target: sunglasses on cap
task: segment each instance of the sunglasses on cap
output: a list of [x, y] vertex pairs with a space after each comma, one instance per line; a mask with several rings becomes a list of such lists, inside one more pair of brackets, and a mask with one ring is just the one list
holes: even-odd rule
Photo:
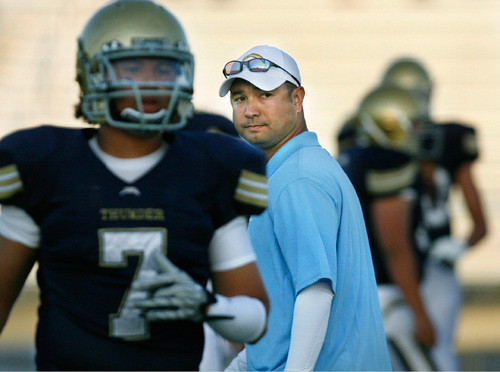
[[280, 66], [269, 60], [260, 58], [256, 58], [245, 61], [238, 61], [236, 60], [230, 61], [224, 66], [223, 73], [226, 78], [229, 76], [237, 74], [241, 72], [245, 65], [252, 72], [266, 72], [272, 67], [276, 67], [281, 69], [291, 76], [299, 86], [301, 85], [298, 79], [296, 78], [289, 72]]

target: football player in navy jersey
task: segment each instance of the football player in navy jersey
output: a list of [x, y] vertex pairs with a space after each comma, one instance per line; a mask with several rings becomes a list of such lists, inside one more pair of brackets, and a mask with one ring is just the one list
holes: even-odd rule
[[415, 160], [414, 153], [418, 146], [412, 133], [412, 121], [418, 111], [417, 103], [411, 94], [402, 88], [378, 87], [369, 92], [362, 100], [356, 113], [355, 130], [356, 140], [339, 154], [339, 161], [354, 185], [360, 199], [367, 227], [375, 270], [385, 329], [394, 370], [433, 370], [434, 366], [426, 350], [434, 343], [434, 331], [419, 292], [419, 283], [422, 277], [422, 269], [425, 258], [418, 249], [417, 242], [410, 238], [418, 223], [412, 217], [419, 191], [418, 164]]
[[[422, 139], [421, 154], [421, 169], [426, 191], [420, 199], [423, 212], [422, 226], [430, 237], [429, 252], [422, 289], [423, 296], [437, 333], [437, 340], [432, 350], [432, 354], [440, 370], [460, 370], [460, 364], [454, 348], [455, 332], [460, 309], [462, 304], [462, 290], [454, 269], [455, 264], [464, 253], [484, 238], [487, 232], [487, 224], [480, 193], [473, 175], [473, 166], [479, 155], [476, 130], [468, 124], [456, 122], [435, 122], [431, 116], [431, 96], [434, 83], [427, 69], [421, 61], [413, 57], [401, 57], [390, 62], [382, 77], [382, 84], [399, 86], [410, 91], [418, 100], [421, 112], [418, 127]], [[453, 185], [457, 185], [462, 194], [470, 216], [471, 228], [468, 234], [459, 237], [451, 232], [451, 220], [449, 210], [449, 196]]]
[[[37, 281], [41, 292], [36, 341], [38, 370], [198, 370], [203, 350], [203, 321], [228, 340], [254, 343], [265, 332], [268, 301], [255, 261], [255, 255], [247, 235], [247, 215], [261, 213], [267, 204], [267, 184], [263, 152], [240, 140], [207, 132], [181, 130], [192, 117], [193, 61], [183, 29], [174, 16], [160, 5], [148, 0], [116, 0], [99, 9], [85, 26], [78, 40], [77, 78], [81, 91], [77, 113], [96, 128], [67, 128], [47, 125], [15, 132], [0, 140], [0, 331], [5, 324], [10, 311], [32, 267], [37, 263]], [[210, 278], [214, 294], [207, 292], [204, 287]]]

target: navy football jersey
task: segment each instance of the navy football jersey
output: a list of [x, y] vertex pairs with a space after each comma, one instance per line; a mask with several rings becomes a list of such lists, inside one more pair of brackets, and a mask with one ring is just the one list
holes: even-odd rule
[[0, 172], [3, 176], [0, 185], [0, 203], [23, 208], [40, 227], [39, 266], [37, 278], [41, 292], [37, 338], [37, 359], [39, 369], [49, 368], [70, 369], [166, 370], [197, 369], [203, 350], [203, 324], [185, 321], [148, 323], [131, 304], [135, 299], [145, 295], [130, 290], [131, 280], [156, 273], [151, 253], [159, 249], [204, 287], [209, 277], [207, 248], [215, 230], [240, 215], [260, 214], [266, 206], [267, 199], [264, 155], [261, 151], [243, 141], [211, 133], [183, 132], [167, 133], [165, 139], [169, 145], [166, 156], [150, 171], [132, 183], [126, 183], [109, 171], [90, 149], [87, 141], [96, 133], [95, 129], [72, 129], [48, 126], [14, 132], [0, 141]]
[[421, 228], [425, 230], [429, 241], [426, 249], [430, 249], [430, 243], [440, 237], [451, 235], [451, 223], [449, 209], [449, 197], [452, 181], [449, 173], [443, 168], [437, 167], [434, 172], [432, 189], [427, 186], [427, 191], [421, 196], [420, 201], [422, 212], [422, 219]]
[[454, 122], [447, 122], [443, 123], [430, 123], [428, 127], [424, 132], [422, 136], [422, 157], [431, 160], [448, 171], [453, 179], [456, 171], [462, 164], [476, 161], [479, 156], [479, 152], [476, 132], [474, 128], [466, 125]]
[[428, 237], [433, 241], [442, 236], [449, 236], [451, 232], [451, 222], [448, 207], [448, 201], [451, 187], [454, 181], [456, 172], [463, 164], [476, 161], [479, 156], [477, 137], [475, 129], [467, 125], [454, 122], [446, 122], [444, 123], [430, 123], [422, 133], [421, 150], [421, 157], [437, 165], [433, 195], [427, 194], [421, 198], [421, 203], [423, 219], [422, 227], [426, 229]]
[[238, 133], [235, 128], [233, 122], [226, 118], [220, 115], [206, 112], [196, 112], [186, 125], [182, 130], [189, 131], [204, 131], [216, 133], [224, 134], [232, 136], [236, 138], [240, 138]]
[[338, 153], [342, 152], [355, 145], [356, 143], [357, 134], [356, 132], [359, 124], [357, 116], [352, 116], [347, 119], [341, 126], [336, 135], [336, 141], [337, 145]]
[[[386, 148], [372, 146], [368, 147], [355, 145], [340, 154], [338, 160], [355, 188], [361, 203], [368, 233], [377, 282], [379, 284], [392, 283], [387, 266], [383, 258], [384, 254], [376, 238], [375, 228], [372, 220], [371, 205], [375, 200], [396, 195], [408, 189], [418, 192], [418, 165], [408, 154]], [[414, 241], [413, 246], [418, 264], [418, 268], [421, 274], [423, 258]], [[415, 229], [417, 225], [413, 218], [410, 229]], [[412, 211], [412, 215], [418, 215], [417, 211]], [[418, 208], [418, 203], [414, 203], [414, 208]]]

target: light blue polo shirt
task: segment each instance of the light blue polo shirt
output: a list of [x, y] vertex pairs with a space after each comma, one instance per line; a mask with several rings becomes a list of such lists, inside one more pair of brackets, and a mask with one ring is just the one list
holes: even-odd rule
[[299, 291], [321, 280], [330, 283], [334, 294], [326, 338], [318, 359], [315, 370], [321, 371], [376, 370], [391, 370], [383, 326], [372, 261], [364, 220], [358, 198], [351, 183], [338, 163], [320, 145], [314, 132], [305, 132], [293, 138], [277, 151], [267, 164], [267, 174], [269, 178], [269, 200], [268, 209], [260, 215], [250, 217], [249, 231], [259, 266], [271, 303], [267, 332], [263, 338], [254, 345], [247, 345], [248, 370], [270, 371], [284, 369], [288, 355], [295, 299]]

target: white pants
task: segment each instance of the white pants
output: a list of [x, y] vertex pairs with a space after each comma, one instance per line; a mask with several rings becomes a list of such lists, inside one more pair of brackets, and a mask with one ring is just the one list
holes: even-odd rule
[[378, 292], [382, 313], [385, 332], [387, 339], [389, 351], [392, 367], [394, 371], [432, 371], [436, 369], [430, 359], [428, 351], [419, 344], [415, 338], [414, 328], [415, 328], [413, 312], [406, 303], [398, 287], [394, 285], [378, 285]]
[[453, 269], [433, 262], [428, 262], [426, 265], [424, 279], [421, 285], [421, 293], [424, 300], [427, 311], [435, 329], [436, 335], [436, 342], [431, 350], [431, 354], [439, 370], [448, 371], [458, 371], [460, 368], [460, 364], [454, 348], [455, 333], [459, 314], [462, 304], [462, 289], [460, 284]]

